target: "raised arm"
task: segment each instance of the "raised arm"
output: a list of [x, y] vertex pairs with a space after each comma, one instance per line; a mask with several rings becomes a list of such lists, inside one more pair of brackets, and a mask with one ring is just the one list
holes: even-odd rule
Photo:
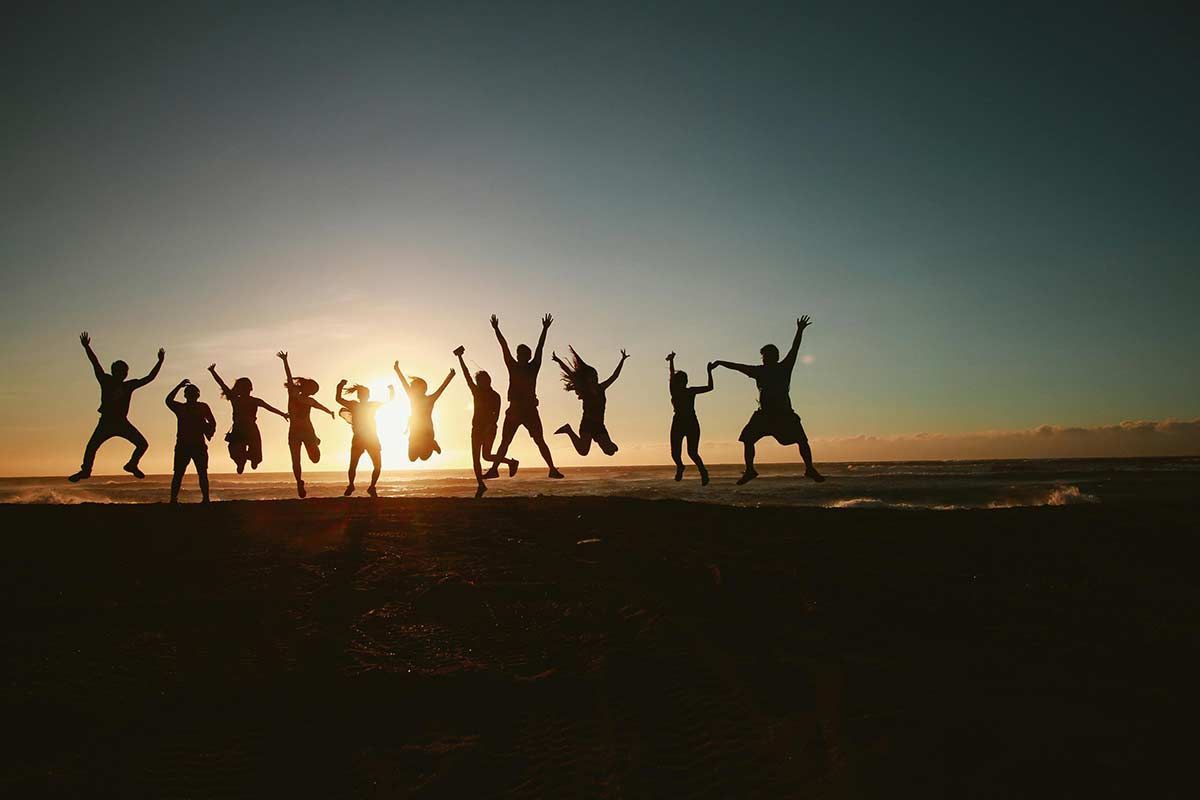
[[93, 368], [95, 376], [99, 382], [105, 375], [103, 369], [98, 359], [90, 345], [90, 336], [88, 332], [84, 330], [79, 337], [80, 341]]
[[293, 377], [288, 360], [288, 354], [284, 351], [278, 351], [277, 356], [282, 360], [285, 371], [287, 385], [290, 389], [293, 384]]
[[546, 314], [542, 319], [542, 329], [532, 361], [535, 371], [539, 369], [542, 362], [545, 341], [547, 337], [548, 330], [553, 321], [552, 314]]
[[439, 387], [432, 395], [435, 400], [440, 397], [449, 384], [455, 376], [456, 373], [454, 369], [451, 369]]
[[750, 377], [754, 377], [756, 366], [732, 362], [719, 360], [711, 363], [715, 367], [722, 367], [736, 371], [746, 375]]
[[713, 391], [714, 385], [713, 371], [716, 365], [715, 362], [710, 362], [707, 366], [708, 381], [706, 386], [692, 388], [693, 394], [697, 395]]
[[168, 408], [173, 408], [179, 404], [175, 397], [182, 388], [191, 382], [185, 378], [178, 383], [169, 393], [166, 397], [165, 402]]
[[804, 330], [812, 323], [810, 319], [806, 314], [796, 320], [797, 328], [791, 348], [781, 362], [790, 369], [794, 364], [803, 335]]
[[343, 379], [337, 384], [335, 398], [336, 402], [344, 408], [348, 409], [352, 408], [351, 402], [344, 399], [343, 394], [344, 389], [347, 384], [347, 380]]
[[452, 352], [458, 359], [465, 379], [471, 392], [474, 393], [476, 390], [476, 384], [464, 360], [465, 347], [460, 346]]
[[516, 363], [513, 357], [508, 344], [500, 329], [498, 317], [493, 314], [490, 319], [494, 331], [497, 339], [501, 347], [506, 366], [510, 367]]
[[258, 402], [259, 407], [277, 415], [285, 419], [289, 419], [289, 415], [285, 412], [275, 407], [263, 400], [259, 399]]
[[399, 367], [398, 361], [394, 361], [393, 368], [399, 379], [406, 393], [410, 391], [410, 384]]
[[159, 373], [163, 364], [165, 357], [165, 349], [159, 348], [157, 355], [157, 361], [155, 365], [147, 375], [142, 378], [135, 381], [137, 387], [141, 387], [146, 385], [153, 381]]
[[389, 384], [387, 388], [388, 388], [388, 402], [393, 402], [395, 399], [395, 390], [394, 385]]
[[230, 394], [230, 389], [224, 382], [216, 371], [216, 364], [214, 363], [208, 367], [208, 370], [218, 384], [223, 394], [228, 398]]
[[668, 364], [669, 372], [669, 381], [673, 381], [674, 375], [676, 371], [674, 361], [676, 354], [673, 350], [667, 355], [666, 360]]
[[610, 377], [601, 384], [601, 389], [606, 389], [616, 381], [622, 371], [623, 365], [629, 357], [625, 350], [621, 349], [621, 357], [614, 371]]

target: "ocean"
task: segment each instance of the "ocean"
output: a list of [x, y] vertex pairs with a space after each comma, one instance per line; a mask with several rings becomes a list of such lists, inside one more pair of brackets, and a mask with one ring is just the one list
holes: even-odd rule
[[[487, 497], [554, 495], [613, 496], [652, 499], [673, 499], [738, 506], [813, 506], [831, 508], [959, 509], [1058, 506], [1087, 503], [1193, 502], [1200, 494], [1200, 457], [1172, 458], [821, 463], [827, 481], [821, 485], [803, 479], [800, 464], [760, 464], [760, 477], [746, 486], [735, 486], [741, 465], [716, 465], [711, 468], [712, 484], [703, 488], [690, 465], [682, 483], [674, 483], [672, 466], [582, 467], [565, 468], [566, 480], [549, 481], [543, 469], [530, 465], [515, 477], [490, 480]], [[81, 503], [164, 503], [169, 498], [169, 476], [155, 475], [139, 480], [123, 476], [98, 476], [79, 484], [70, 484], [64, 477], [0, 478], [0, 503], [76, 504]], [[382, 497], [472, 496], [476, 485], [469, 470], [385, 471], [378, 488]], [[259, 473], [243, 475], [213, 474], [211, 498], [215, 501], [288, 499], [296, 497], [291, 473]], [[345, 485], [345, 473], [313, 472], [305, 475], [309, 497], [339, 497]], [[181, 495], [182, 503], [200, 500], [195, 475], [188, 472]], [[357, 497], [365, 497], [366, 478], [360, 472]]]

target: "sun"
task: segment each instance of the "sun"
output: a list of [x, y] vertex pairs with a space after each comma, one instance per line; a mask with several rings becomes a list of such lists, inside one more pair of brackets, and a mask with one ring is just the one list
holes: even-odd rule
[[390, 453], [403, 452], [407, 445], [407, 431], [410, 408], [408, 398], [393, 376], [392, 381], [385, 378], [377, 378], [365, 384], [370, 388], [372, 401], [386, 401], [388, 396], [388, 384], [395, 385], [396, 389], [395, 400], [382, 406], [377, 413], [376, 424], [386, 463]]

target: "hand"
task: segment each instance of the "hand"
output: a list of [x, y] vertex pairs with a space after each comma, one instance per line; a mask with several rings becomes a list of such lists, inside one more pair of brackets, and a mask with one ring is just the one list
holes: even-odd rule
[[90, 334], [86, 331], [82, 331], [79, 336], [79, 340], [84, 347], [88, 347], [90, 344]]
[[542, 325], [544, 329], [548, 329], [551, 325], [553, 321], [553, 318], [551, 314], [547, 313], [542, 319]]
[[288, 353], [284, 351], [280, 351], [275, 355], [285, 362], [286, 362], [288, 358]]
[[499, 329], [499, 319], [494, 313], [490, 318], [491, 325], [495, 329]]
[[461, 357], [465, 352], [465, 347], [460, 345], [453, 351], [453, 355], [457, 357]]
[[347, 385], [348, 381], [349, 380], [343, 379], [341, 379], [337, 385], [339, 387], [343, 387]]
[[209, 372], [215, 372], [217, 366], [215, 362], [211, 364], [210, 364], [208, 368]]
[[666, 356], [666, 360], [670, 362], [673, 362], [677, 354], [673, 351]]
[[394, 385], [388, 383], [387, 388], [390, 392], [394, 392]]
[[393, 369], [395, 372], [399, 372], [400, 370], [399, 364], [398, 360], [395, 360], [393, 364]]
[[456, 370], [452, 368], [449, 372], [449, 374], [450, 378], [453, 378], [456, 374]]
[[282, 418], [288, 421], [290, 421], [290, 416], [287, 412], [282, 415]]
[[626, 350], [622, 348], [620, 352], [621, 356], [621, 360], [623, 361], [629, 358], [629, 356], [626, 351]]
[[802, 331], [806, 328], [812, 324], [811, 320], [807, 314], [797, 319], [797, 326], [798, 330]]
[[336, 414], [334, 411], [330, 410], [329, 412], [331, 419], [336, 419]]
[[165, 356], [165, 349], [160, 347], [157, 354], [158, 359], [160, 362], [164, 360]]
[[188, 378], [184, 378], [179, 382], [178, 387], [182, 387], [190, 384], [191, 383], [189, 379]]

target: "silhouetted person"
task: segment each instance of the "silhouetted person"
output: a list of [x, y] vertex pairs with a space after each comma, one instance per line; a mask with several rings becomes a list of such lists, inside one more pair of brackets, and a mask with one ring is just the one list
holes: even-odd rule
[[236, 466], [237, 473], [242, 474], [247, 463], [255, 470], [263, 459], [261, 434], [257, 424], [257, 412], [261, 408], [288, 420], [288, 414], [272, 406], [259, 398], [252, 396], [253, 386], [249, 378], [240, 376], [231, 389], [218, 375], [215, 362], [207, 368], [221, 389], [224, 397], [230, 402], [232, 409], [232, 427], [225, 437], [229, 454]]
[[766, 436], [773, 436], [781, 445], [797, 444], [806, 467], [805, 476], [817, 482], [825, 481], [813, 464], [811, 450], [800, 418], [792, 408], [790, 397], [790, 380], [804, 330], [812, 323], [806, 314], [797, 320], [797, 328], [791, 348], [781, 362], [778, 349], [774, 344], [768, 344], [760, 349], [762, 365], [748, 365], [724, 361], [713, 362], [715, 366], [722, 366], [742, 373], [754, 379], [759, 389], [759, 406], [744, 428], [739, 438], [744, 446], [745, 472], [736, 484], [743, 485], [759, 475], [754, 468], [755, 442]]
[[[348, 484], [343, 496], [351, 496], [355, 489], [355, 480], [358, 462], [364, 452], [368, 453], [373, 465], [371, 480], [367, 493], [373, 497], [377, 496], [376, 486], [381, 470], [381, 445], [378, 435], [375, 416], [384, 403], [370, 401], [370, 389], [361, 385], [350, 388], [357, 394], [358, 400], [347, 400], [342, 396], [348, 382], [344, 379], [337, 384], [336, 401], [343, 409], [340, 415], [351, 424], [353, 432], [352, 436], [350, 460], [348, 471]], [[388, 385], [389, 397], [388, 402], [394, 401], [394, 386]]]
[[675, 481], [681, 481], [685, 470], [681, 455], [682, 447], [685, 440], [687, 444], [687, 453], [696, 466], [700, 475], [702, 485], [709, 485], [709, 474], [699, 454], [700, 427], [695, 408], [695, 396], [713, 391], [713, 371], [715, 364], [710, 362], [707, 366], [708, 382], [706, 386], [694, 387], [688, 386], [688, 376], [685, 371], [676, 371], [674, 361], [676, 353], [672, 352], [666, 357], [669, 367], [669, 387], [671, 400], [674, 411], [670, 433], [671, 456], [676, 466]]
[[312, 463], [320, 463], [320, 440], [317, 436], [310, 417], [311, 410], [316, 408], [335, 418], [335, 413], [315, 399], [314, 395], [319, 391], [319, 383], [313, 379], [305, 377], [293, 377], [286, 352], [281, 351], [276, 354], [283, 362], [286, 378], [285, 385], [288, 391], [288, 407], [289, 429], [288, 440], [293, 472], [296, 482], [298, 496], [302, 498], [306, 497], [305, 483], [302, 479], [301, 456], [301, 447], [305, 449]]
[[[171, 390], [164, 402], [177, 418], [177, 435], [175, 447], [170, 502], [177, 503], [183, 477], [189, 462], [195, 465], [203, 503], [209, 503], [208, 457], [208, 441], [215, 435], [216, 421], [209, 406], [199, 401], [200, 389], [185, 378]], [[180, 389], [184, 390], [185, 403], [177, 401], [176, 397]]]
[[393, 367], [410, 401], [409, 438], [408, 456], [410, 461], [427, 460], [434, 452], [441, 454], [441, 449], [435, 438], [432, 414], [434, 405], [455, 375], [455, 371], [451, 369], [439, 388], [431, 394], [426, 394], [428, 386], [424, 379], [415, 377], [410, 381], [405, 377], [396, 361]]
[[585, 362], [571, 346], [572, 361], [569, 365], [552, 353], [552, 359], [561, 367], [564, 389], [569, 392], [575, 392], [582, 402], [583, 409], [578, 436], [569, 424], [565, 424], [554, 432], [567, 435], [578, 453], [582, 456], [589, 454], [593, 440], [605, 455], [612, 456], [620, 449], [612, 440], [604, 421], [606, 406], [606, 390], [617, 380], [628, 357], [626, 351], [622, 348], [619, 362], [611, 376], [602, 383], [595, 368]]
[[471, 449], [473, 469], [477, 480], [476, 498], [481, 497], [487, 490], [481, 466], [481, 457], [486, 460], [507, 464], [510, 478], [516, 474], [519, 464], [518, 460], [506, 458], [501, 459], [493, 456], [492, 449], [497, 432], [501, 400], [500, 396], [492, 387], [490, 375], [485, 371], [481, 370], [476, 373], [473, 380], [463, 356], [465, 348], [461, 346], [452, 351], [458, 358], [465, 378], [473, 397], [473, 411], [471, 437]]
[[105, 373], [91, 347], [89, 334], [85, 331], [80, 334], [80, 341], [93, 368], [95, 376], [101, 388], [100, 419], [86, 446], [80, 470], [69, 477], [71, 483], [90, 477], [98, 449], [107, 440], [114, 437], [124, 438], [135, 446], [128, 462], [122, 468], [140, 480], [145, 477], [138, 465], [148, 448], [147, 440], [127, 418], [132, 394], [135, 390], [152, 382], [160, 372], [165, 356], [165, 351], [159, 348], [157, 363], [147, 375], [139, 379], [127, 380], [129, 368], [126, 362], [119, 360], [112, 362], [111, 374]]
[[554, 320], [548, 313], [542, 320], [542, 330], [534, 353], [524, 344], [518, 345], [516, 359], [512, 354], [499, 326], [498, 318], [492, 314], [491, 323], [501, 347], [507, 369], [509, 373], [508, 404], [503, 423], [501, 443], [494, 463], [484, 478], [498, 477], [498, 464], [505, 460], [509, 446], [518, 428], [524, 426], [536, 444], [549, 469], [549, 478], [560, 479], [565, 476], [554, 466], [551, 453], [545, 441], [536, 394], [536, 385], [548, 329]]

